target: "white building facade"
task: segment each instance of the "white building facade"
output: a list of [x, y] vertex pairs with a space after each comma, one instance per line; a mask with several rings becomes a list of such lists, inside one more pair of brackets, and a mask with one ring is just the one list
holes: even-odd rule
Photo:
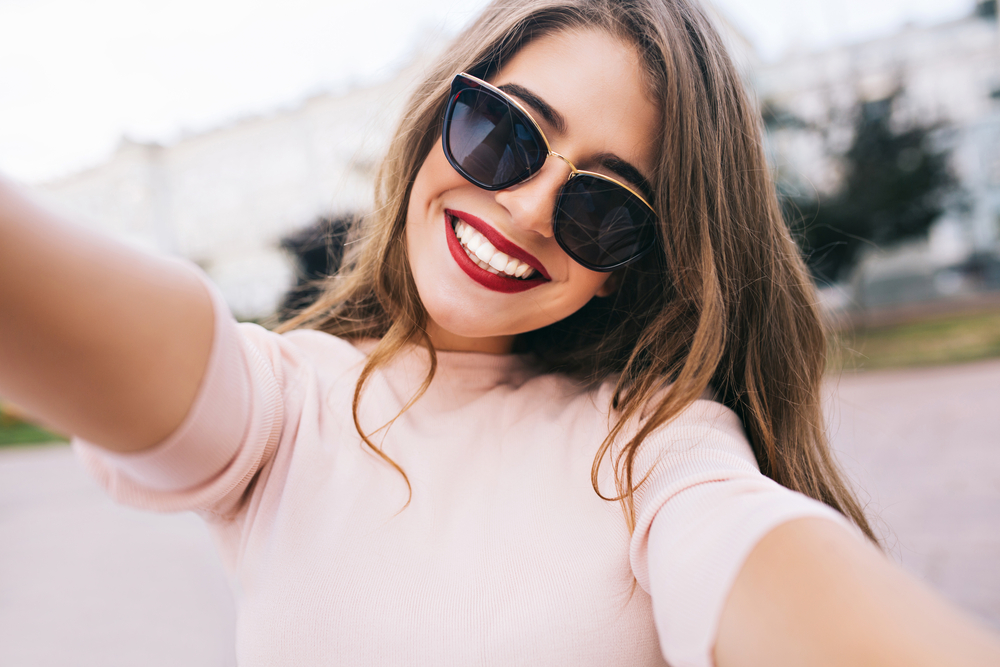
[[[852, 139], [850, 110], [858, 103], [886, 100], [900, 86], [904, 92], [896, 102], [894, 122], [940, 123], [949, 129], [941, 134], [943, 147], [951, 150], [953, 172], [969, 196], [970, 211], [949, 213], [932, 231], [928, 253], [945, 264], [973, 252], [995, 252], [1000, 241], [1000, 35], [994, 2], [980, 2], [974, 14], [963, 19], [928, 27], [907, 27], [890, 36], [814, 53], [792, 54], [777, 62], [759, 67], [754, 79], [760, 100], [774, 109], [780, 109], [805, 122], [770, 129], [769, 152], [781, 179], [803, 194], [828, 194], [836, 189], [840, 175], [834, 154], [847, 148]], [[828, 127], [825, 138], [814, 127]]]
[[280, 239], [324, 216], [363, 211], [372, 205], [374, 174], [411, 87], [424, 61], [420, 59], [385, 82], [343, 93], [319, 95], [298, 106], [258, 118], [249, 118], [216, 130], [184, 138], [168, 146], [125, 141], [104, 164], [34, 188], [45, 202], [78, 222], [152, 251], [184, 257], [198, 263], [216, 282], [238, 317], [255, 318], [270, 314], [295, 277], [292, 263], [279, 249]]
[[[146, 249], [187, 258], [199, 264], [217, 284], [238, 318], [260, 318], [271, 314], [295, 279], [293, 262], [278, 248], [281, 239], [325, 216], [365, 212], [371, 206], [375, 173], [409, 92], [434, 54], [429, 50], [381, 84], [317, 96], [297, 106], [185, 138], [166, 146], [125, 141], [104, 164], [34, 188], [43, 200], [72, 219]], [[748, 77], [758, 62], [748, 41], [711, 4], [705, 5], [743, 74]]]

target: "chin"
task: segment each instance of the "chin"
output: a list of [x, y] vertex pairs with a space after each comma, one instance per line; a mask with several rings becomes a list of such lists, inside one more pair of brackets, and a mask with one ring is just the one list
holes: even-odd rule
[[463, 311], [462, 313], [436, 313], [429, 309], [428, 314], [430, 318], [439, 328], [452, 335], [464, 338], [481, 339], [515, 335], [524, 331], [507, 323], [490, 321], [486, 318]]

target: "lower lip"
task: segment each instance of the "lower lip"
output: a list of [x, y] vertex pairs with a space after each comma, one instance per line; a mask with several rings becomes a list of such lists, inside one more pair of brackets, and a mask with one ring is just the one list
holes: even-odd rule
[[541, 277], [537, 277], [525, 280], [494, 274], [481, 268], [470, 259], [454, 232], [450, 217], [445, 213], [444, 218], [447, 241], [450, 252], [456, 262], [468, 276], [486, 288], [496, 292], [509, 293], [522, 292], [549, 282]]

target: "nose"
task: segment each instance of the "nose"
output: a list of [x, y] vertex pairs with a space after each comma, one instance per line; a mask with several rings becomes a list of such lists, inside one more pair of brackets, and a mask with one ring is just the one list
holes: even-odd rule
[[530, 179], [503, 190], [497, 191], [495, 195], [496, 201], [510, 212], [514, 225], [548, 238], [553, 236], [552, 224], [556, 202], [560, 188], [567, 182], [573, 168], [567, 159], [556, 153], [550, 153], [549, 157], [540, 169]]

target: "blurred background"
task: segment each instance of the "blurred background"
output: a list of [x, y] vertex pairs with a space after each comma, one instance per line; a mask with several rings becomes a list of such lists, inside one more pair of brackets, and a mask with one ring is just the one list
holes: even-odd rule
[[[896, 561], [978, 618], [1000, 631], [1000, 193], [1000, 31], [995, 0], [714, 0], [706, 4], [762, 110], [769, 158], [787, 219], [811, 268], [834, 337], [827, 386], [828, 421], [832, 440]], [[330, 265], [326, 241], [345, 217], [365, 214], [375, 172], [409, 87], [436, 52], [486, 3], [479, 0], [391, 0], [375, 3], [178, 0], [168, 4], [119, 0], [0, 0], [0, 170], [79, 223], [148, 250], [192, 259], [213, 278], [240, 319], [260, 321], [302, 303], [304, 280], [323, 275]], [[152, 516], [113, 506], [78, 469], [67, 446], [0, 398], [0, 665], [232, 664], [233, 602], [204, 528], [194, 516]]]

